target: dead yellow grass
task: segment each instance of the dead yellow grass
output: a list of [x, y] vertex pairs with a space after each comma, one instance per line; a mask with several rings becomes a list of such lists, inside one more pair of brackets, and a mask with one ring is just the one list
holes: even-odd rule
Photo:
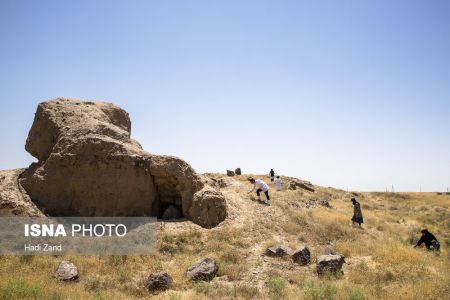
[[[0, 258], [0, 299], [142, 299], [146, 298], [165, 299], [445, 299], [450, 293], [450, 253], [447, 249], [450, 245], [450, 196], [440, 196], [430, 193], [393, 194], [389, 193], [359, 193], [365, 219], [363, 230], [351, 225], [352, 206], [347, 192], [330, 188], [320, 188], [314, 193], [301, 190], [276, 192], [272, 186], [272, 207], [267, 207], [256, 202], [246, 192], [251, 187], [246, 181], [246, 176], [237, 176], [237, 184], [222, 189], [228, 200], [230, 211], [229, 219], [214, 229], [204, 229], [190, 222], [161, 224], [158, 234], [158, 253], [154, 256], [103, 257], [87, 256], [63, 257], [75, 263], [80, 271], [80, 281], [76, 283], [61, 283], [54, 280], [52, 274], [62, 257], [38, 256], [25, 258], [9, 256]], [[315, 273], [315, 258], [322, 253], [325, 245], [332, 245], [347, 257], [343, 278], [319, 279]], [[279, 243], [286, 244], [293, 248], [306, 244], [312, 252], [312, 264], [304, 267], [295, 265], [288, 259], [268, 258], [262, 255], [266, 248]], [[216, 259], [219, 265], [219, 277], [209, 283], [194, 283], [187, 280], [185, 274], [187, 268], [195, 261], [208, 255]], [[149, 272], [163, 270], [170, 273], [174, 280], [173, 289], [156, 295], [149, 294], [145, 289], [144, 282]], [[412, 243], [419, 238], [419, 229], [426, 226], [441, 240], [442, 250], [438, 255], [421, 249], [414, 249]], [[311, 199], [328, 199], [332, 207], [303, 208], [302, 204]]]

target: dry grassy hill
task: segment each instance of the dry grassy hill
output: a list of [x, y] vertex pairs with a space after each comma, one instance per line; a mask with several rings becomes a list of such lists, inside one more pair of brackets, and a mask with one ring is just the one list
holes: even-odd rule
[[[228, 218], [214, 229], [205, 229], [189, 221], [179, 222], [161, 222], [159, 226], [157, 255], [149, 257], [130, 256], [124, 257], [75, 256], [66, 258], [76, 264], [80, 273], [80, 282], [62, 283], [53, 279], [52, 274], [62, 257], [48, 256], [0, 257], [0, 299], [141, 299], [145, 298], [168, 299], [450, 299], [450, 195], [438, 195], [434, 193], [358, 193], [365, 220], [363, 228], [352, 227], [350, 219], [353, 209], [348, 192], [331, 188], [317, 187], [314, 193], [303, 190], [284, 190], [277, 193], [271, 185], [272, 206], [266, 206], [256, 201], [255, 197], [246, 193], [251, 187], [244, 176], [228, 177], [218, 174], [209, 174], [209, 178], [222, 179], [222, 184], [226, 186], [220, 189], [227, 198]], [[322, 254], [326, 245], [330, 245], [347, 257], [343, 275], [318, 278], [315, 269], [315, 257]], [[219, 276], [210, 282], [195, 283], [188, 281], [185, 275], [186, 270], [194, 261], [209, 255], [216, 259], [219, 265]], [[312, 263], [307, 266], [296, 265], [290, 259], [268, 257], [264, 255], [266, 248], [280, 243], [290, 245], [293, 249], [306, 244], [311, 251]], [[173, 289], [156, 295], [149, 294], [144, 287], [144, 281], [149, 271], [167, 271], [174, 279]], [[437, 236], [441, 243], [441, 253], [435, 253], [413, 248], [422, 227], [426, 227]], [[323, 206], [328, 201], [331, 207]]]

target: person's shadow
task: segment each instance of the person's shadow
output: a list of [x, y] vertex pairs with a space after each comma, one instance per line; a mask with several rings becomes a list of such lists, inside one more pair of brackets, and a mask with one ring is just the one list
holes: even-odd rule
[[266, 206], [270, 206], [263, 200], [260, 200], [253, 196], [252, 196], [249, 198], [253, 201]]

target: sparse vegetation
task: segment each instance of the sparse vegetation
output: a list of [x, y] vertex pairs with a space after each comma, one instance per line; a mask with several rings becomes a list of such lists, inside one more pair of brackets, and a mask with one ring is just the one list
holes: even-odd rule
[[37, 299], [43, 297], [43, 285], [36, 282], [31, 282], [21, 279], [14, 279], [12, 280], [8, 280], [5, 284], [0, 287], [0, 298], [5, 300], [12, 299]]
[[286, 283], [285, 281], [286, 280], [281, 277], [273, 277], [268, 281], [267, 285], [270, 292], [271, 299], [279, 299], [284, 298], [284, 291]]
[[[204, 229], [190, 222], [174, 222], [161, 224], [158, 234], [158, 253], [154, 256], [113, 256], [109, 257], [83, 256], [64, 257], [44, 256], [17, 257], [5, 256], [0, 258], [0, 299], [142, 299], [146, 298], [165, 299], [379, 299], [446, 299], [450, 293], [450, 198], [432, 193], [358, 193], [363, 210], [365, 221], [362, 229], [351, 225], [352, 206], [348, 192], [334, 189], [317, 187], [315, 194], [302, 190], [275, 192], [272, 186], [272, 206], [268, 207], [251, 200], [247, 192], [245, 176], [236, 176], [236, 184], [222, 189], [228, 200], [229, 216], [227, 220], [214, 229]], [[315, 272], [315, 258], [322, 253], [325, 245], [330, 245], [347, 257], [343, 275], [318, 278]], [[280, 243], [295, 248], [306, 243], [311, 251], [311, 266], [296, 266], [290, 259], [268, 258], [263, 255], [265, 248]], [[213, 257], [219, 265], [219, 277], [210, 282], [191, 282], [186, 279], [185, 272], [192, 263], [205, 256]], [[146, 290], [144, 282], [149, 272], [166, 271], [174, 278], [172, 290], [153, 295]], [[51, 275], [61, 259], [68, 259], [78, 266], [80, 274], [80, 282], [62, 283], [56, 281]], [[425, 226], [441, 240], [441, 253], [434, 253], [412, 247], [419, 237], [419, 230]], [[307, 209], [301, 204], [313, 198], [329, 200], [331, 208], [320, 205]]]

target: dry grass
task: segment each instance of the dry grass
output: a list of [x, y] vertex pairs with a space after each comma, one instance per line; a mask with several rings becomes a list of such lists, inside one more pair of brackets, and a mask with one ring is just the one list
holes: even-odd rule
[[[353, 227], [350, 220], [352, 208], [347, 192], [330, 188], [320, 188], [314, 193], [300, 190], [276, 192], [272, 186], [272, 207], [267, 207], [256, 202], [246, 192], [250, 187], [243, 176], [237, 176], [237, 184], [222, 189], [228, 200], [230, 211], [229, 219], [214, 229], [204, 229], [189, 222], [161, 224], [158, 233], [158, 253], [154, 256], [103, 257], [89, 256], [63, 257], [75, 263], [80, 271], [80, 281], [73, 283], [61, 283], [54, 280], [52, 274], [62, 257], [44, 256], [17, 257], [11, 256], [0, 257], [0, 299], [142, 299], [146, 298], [165, 299], [446, 299], [450, 293], [450, 255], [447, 249], [450, 245], [450, 196], [427, 193], [359, 193], [365, 221], [363, 229]], [[319, 279], [315, 273], [314, 258], [321, 254], [325, 245], [331, 245], [347, 257], [342, 279], [334, 277]], [[262, 255], [266, 248], [281, 242], [293, 248], [306, 244], [312, 252], [312, 264], [304, 267], [294, 265], [289, 259], [269, 258]], [[185, 274], [187, 268], [195, 261], [208, 255], [216, 259], [219, 265], [219, 277], [208, 283], [194, 283], [187, 280]], [[170, 273], [174, 280], [173, 290], [153, 295], [145, 291], [144, 282], [148, 273], [163, 270]], [[433, 253], [412, 247], [419, 237], [419, 230], [426, 226], [441, 240], [442, 253]], [[304, 204], [312, 199], [329, 200], [331, 208], [320, 206], [305, 209]]]

